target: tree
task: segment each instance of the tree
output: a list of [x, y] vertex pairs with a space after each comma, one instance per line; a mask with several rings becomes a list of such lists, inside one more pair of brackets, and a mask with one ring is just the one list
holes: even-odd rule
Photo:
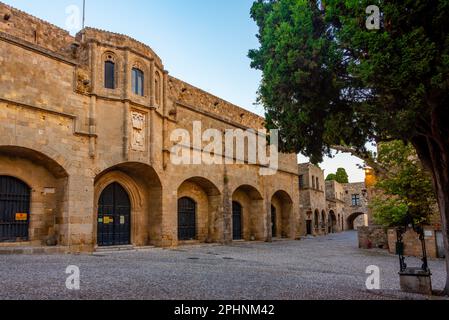
[[434, 212], [434, 208], [436, 201], [430, 174], [424, 169], [413, 147], [409, 144], [405, 145], [402, 141], [394, 141], [379, 145], [378, 152], [377, 162], [384, 167], [389, 169], [387, 174], [379, 178], [375, 186], [381, 193], [373, 198], [370, 205], [373, 210], [374, 220], [379, 224], [389, 226], [395, 226], [404, 225], [407, 220], [407, 215], [410, 215], [416, 224], [429, 222], [429, 218]]
[[[341, 146], [362, 154], [367, 152], [366, 143], [376, 143], [394, 140], [401, 140], [412, 144], [424, 166], [430, 171], [441, 214], [448, 275], [445, 293], [449, 293], [449, 153], [449, 60], [449, 2], [442, 0], [385, 1], [377, 0], [330, 0], [326, 1], [300, 0], [256, 0], [250, 12], [259, 27], [260, 48], [249, 52], [253, 67], [263, 72], [258, 101], [266, 109], [266, 124], [268, 129], [280, 129], [280, 151], [300, 153], [310, 157], [312, 162], [320, 163], [324, 155], [330, 155], [332, 146]], [[378, 5], [382, 13], [381, 30], [367, 30], [366, 25], [367, 16], [366, 10], [369, 5]]]
[[336, 181], [342, 184], [350, 183], [349, 182], [349, 177], [345, 169], [343, 168], [338, 168], [336, 174]]
[[326, 181], [335, 181], [339, 183], [344, 184], [349, 183], [349, 177], [345, 169], [343, 168], [338, 168], [336, 174], [329, 174], [326, 179]]

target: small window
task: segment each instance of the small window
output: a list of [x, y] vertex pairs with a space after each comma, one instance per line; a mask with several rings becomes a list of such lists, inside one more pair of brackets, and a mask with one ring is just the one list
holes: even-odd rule
[[299, 178], [299, 188], [302, 189], [304, 188], [304, 175], [300, 175]]
[[319, 190], [320, 190], [319, 179], [317, 176], [316, 181], [316, 189]]
[[144, 73], [140, 70], [136, 68], [133, 68], [132, 71], [132, 87], [133, 93], [137, 95], [144, 96]]
[[312, 176], [312, 189], [315, 189], [315, 176]]
[[105, 64], [105, 78], [104, 82], [105, 84], [105, 88], [110, 89], [115, 89], [115, 63], [111, 61], [106, 61]]
[[359, 194], [356, 194], [352, 195], [352, 206], [360, 206], [360, 196]]

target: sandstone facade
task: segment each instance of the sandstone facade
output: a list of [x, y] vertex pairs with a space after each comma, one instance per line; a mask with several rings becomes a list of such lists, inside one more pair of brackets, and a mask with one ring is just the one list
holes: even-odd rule
[[[301, 216], [305, 217], [306, 234], [313, 235], [320, 235], [356, 229], [362, 226], [367, 226], [368, 208], [368, 195], [365, 188], [365, 182], [357, 183], [341, 184], [335, 181], [325, 181], [324, 175], [324, 171], [312, 164], [308, 163], [298, 165], [300, 188], [300, 204]], [[356, 202], [353, 202], [354, 199], [360, 199]]]
[[[136, 246], [175, 246], [183, 242], [179, 238], [179, 200], [188, 198], [194, 202], [196, 233], [193, 241], [227, 243], [233, 241], [233, 203], [241, 204], [242, 239], [270, 241], [274, 231], [276, 236], [295, 239], [306, 233], [305, 219], [299, 207], [298, 172], [296, 155], [280, 155], [279, 169], [275, 175], [260, 175], [263, 164], [242, 163], [214, 165], [175, 165], [169, 160], [174, 142], [169, 137], [175, 129], [182, 128], [192, 133], [194, 121], [201, 121], [203, 129], [264, 129], [263, 119], [243, 109], [170, 76], [157, 54], [149, 47], [124, 35], [88, 28], [73, 37], [55, 26], [0, 3], [0, 177], [12, 177], [25, 183], [30, 188], [29, 231], [24, 244], [47, 245], [54, 239], [57, 245], [67, 247], [70, 252], [91, 252], [99, 245], [99, 230], [115, 239], [112, 229], [103, 230], [105, 225], [129, 224], [129, 243]], [[104, 193], [114, 183], [125, 191], [130, 210], [114, 218], [107, 216], [108, 200]], [[105, 74], [113, 63], [113, 86], [108, 88]], [[199, 144], [188, 151], [203, 153], [205, 145]], [[118, 206], [116, 200], [109, 205], [118, 210], [126, 210], [127, 205]], [[320, 193], [324, 199], [324, 180], [320, 180]], [[224, 159], [226, 155], [219, 151], [216, 156]], [[135, 69], [142, 73], [141, 78], [136, 78]], [[136, 81], [142, 84], [136, 89]]]

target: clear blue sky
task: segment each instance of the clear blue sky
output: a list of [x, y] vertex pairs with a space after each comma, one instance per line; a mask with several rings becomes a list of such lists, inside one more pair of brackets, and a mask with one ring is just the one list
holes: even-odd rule
[[[167, 70], [174, 76], [260, 115], [263, 115], [263, 107], [254, 105], [261, 76], [260, 72], [250, 68], [250, 61], [247, 57], [248, 50], [259, 47], [256, 36], [257, 28], [250, 16], [250, 10], [253, 0], [98, 0], [86, 0], [86, 25], [128, 35], [150, 46], [161, 58]], [[65, 29], [67, 17], [66, 8], [72, 5], [82, 6], [82, 0], [0, 0]], [[320, 166], [328, 173], [335, 172], [338, 167], [344, 167], [350, 175], [351, 181], [363, 181], [363, 171], [357, 169], [356, 164], [363, 162], [347, 155], [340, 155], [337, 159], [327, 160]], [[300, 157], [301, 163], [308, 160]], [[72, 34], [78, 30], [71, 30]]]

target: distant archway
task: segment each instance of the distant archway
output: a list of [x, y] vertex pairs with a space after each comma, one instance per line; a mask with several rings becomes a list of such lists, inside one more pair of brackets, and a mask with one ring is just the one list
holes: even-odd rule
[[[367, 215], [365, 214], [367, 213], [360, 212], [356, 212], [352, 214], [347, 218], [347, 229], [350, 230], [354, 230], [356, 229], [355, 222], [359, 217]], [[363, 225], [365, 224], [364, 222]]]

